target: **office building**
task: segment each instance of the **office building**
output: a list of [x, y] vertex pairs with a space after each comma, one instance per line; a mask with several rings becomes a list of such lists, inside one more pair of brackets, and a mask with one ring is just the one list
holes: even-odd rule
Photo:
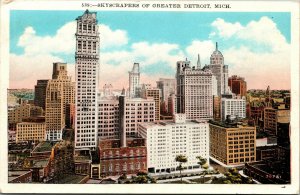
[[53, 70], [52, 79], [48, 81], [46, 93], [46, 112], [45, 116], [46, 124], [46, 130], [47, 140], [56, 141], [62, 139], [62, 135], [63, 131], [66, 126], [67, 116], [66, 118], [67, 110], [67, 104], [75, 104], [75, 83], [71, 82], [71, 77], [67, 75], [67, 63], [62, 63], [56, 62], [58, 63], [53, 63]]
[[274, 108], [270, 107], [266, 107], [264, 110], [264, 131], [265, 131], [271, 135], [277, 135], [278, 133], [278, 124], [281, 123], [290, 123], [290, 110], [285, 108], [284, 106], [282, 107]]
[[231, 98], [222, 98], [221, 101], [221, 119], [224, 121], [228, 117], [232, 118], [230, 119], [238, 118], [243, 119], [241, 118], [246, 118], [246, 101], [244, 97], [242, 98], [238, 97], [235, 97]]
[[98, 22], [96, 12], [90, 12], [86, 10], [83, 15], [77, 18], [76, 41], [76, 51], [75, 55], [76, 71], [76, 84], [75, 123], [75, 150], [93, 150], [97, 147], [98, 133], [97, 128], [98, 124], [98, 94], [99, 68], [99, 52], [100, 44], [98, 28]]
[[46, 141], [46, 125], [44, 119], [43, 121], [23, 122], [17, 124], [16, 129], [16, 142], [29, 141], [39, 142], [42, 141]]
[[10, 124], [14, 124], [22, 122], [24, 118], [25, 119], [31, 117], [42, 116], [44, 113], [42, 108], [38, 106], [34, 106], [25, 102], [23, 102], [18, 106], [13, 109], [9, 110], [8, 111], [8, 123]]
[[103, 98], [98, 100], [98, 138], [102, 140], [105, 139], [115, 139], [119, 137], [119, 101], [117, 98], [107, 99]]
[[235, 95], [246, 96], [247, 92], [247, 84], [244, 78], [242, 77], [236, 76], [238, 75], [234, 75], [228, 78], [228, 85], [230, 88], [232, 93], [237, 94]]
[[148, 171], [153, 173], [166, 172], [170, 172], [178, 170], [178, 162], [174, 161], [177, 155], [185, 155], [188, 159], [186, 163], [182, 165], [188, 169], [194, 169], [199, 168], [197, 156], [200, 156], [204, 158], [209, 159], [209, 126], [207, 122], [201, 121], [187, 121], [185, 115], [186, 114], [176, 114], [174, 121], [153, 122], [149, 123], [142, 123], [138, 125], [138, 134], [147, 140], [147, 161]]
[[250, 162], [256, 162], [256, 142], [255, 144], [256, 136], [256, 127], [248, 126], [244, 124], [231, 123], [227, 123], [214, 121], [210, 121], [209, 127], [210, 129], [209, 134], [210, 138], [210, 156], [217, 161], [226, 165], [239, 165]]
[[146, 89], [142, 88], [141, 95], [142, 98], [147, 99], [151, 98], [152, 97], [154, 99], [155, 103], [155, 121], [161, 120], [160, 119], [160, 99], [161, 101], [160, 94], [160, 89], [156, 88], [152, 88]]
[[[152, 98], [145, 99], [139, 98], [135, 98], [129, 99], [124, 96], [119, 96], [119, 134], [122, 135], [126, 135], [126, 137], [136, 137], [137, 133], [137, 128], [139, 123], [150, 122], [154, 122], [155, 120], [155, 100]], [[121, 133], [125, 131], [125, 134]]]
[[132, 98], [139, 97], [140, 93], [140, 72], [139, 63], [134, 63], [131, 71], [129, 71], [129, 97]]
[[176, 81], [177, 85], [176, 96], [176, 109], [177, 109], [176, 113], [185, 113], [188, 120], [195, 119], [205, 119], [207, 120], [213, 118], [213, 105], [212, 72], [208, 69], [203, 70], [201, 69], [197, 69], [193, 66], [190, 65], [190, 61], [178, 61], [177, 64]]

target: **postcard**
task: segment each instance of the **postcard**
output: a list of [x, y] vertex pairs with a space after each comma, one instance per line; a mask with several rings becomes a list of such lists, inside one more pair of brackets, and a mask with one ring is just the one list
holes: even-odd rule
[[0, 107], [1, 148], [0, 191], [6, 193], [162, 193], [241, 193], [254, 194], [258, 193], [299, 194], [299, 2], [295, 0], [281, 1], [166, 1], [142, 0], [54, 1], [12, 0], [1, 2], [1, 26]]

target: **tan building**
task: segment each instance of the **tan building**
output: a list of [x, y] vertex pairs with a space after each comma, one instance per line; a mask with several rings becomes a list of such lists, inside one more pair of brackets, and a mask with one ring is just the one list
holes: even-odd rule
[[274, 108], [268, 107], [264, 109], [264, 130], [270, 134], [273, 135], [277, 135], [277, 129], [278, 123], [289, 123], [290, 121], [290, 110], [285, 108], [284, 106], [280, 106], [282, 107]]
[[160, 119], [160, 89], [156, 88], [152, 88], [150, 89], [142, 89], [142, 98], [148, 99], [149, 97], [153, 97], [153, 98], [155, 102], [155, 121], [161, 120]]
[[25, 119], [31, 117], [42, 116], [44, 113], [42, 108], [38, 106], [34, 106], [30, 104], [24, 102], [14, 109], [8, 111], [8, 123], [10, 124], [14, 124], [22, 122], [24, 118]]
[[46, 127], [45, 122], [20, 122], [22, 123], [18, 123], [16, 127], [16, 142], [29, 141], [45, 141], [46, 139]]
[[256, 136], [256, 128], [250, 126], [235, 124], [227, 124], [220, 122], [215, 121], [211, 121], [209, 127], [210, 125], [210, 156], [217, 160], [226, 165], [237, 165], [256, 161], [256, 142], [255, 144]]
[[71, 77], [67, 75], [67, 63], [53, 63], [53, 69], [52, 80], [49, 79], [46, 92], [46, 130], [47, 140], [51, 140], [53, 141], [62, 139], [62, 132], [66, 125], [66, 116], [67, 104], [75, 104], [75, 83], [71, 81]]

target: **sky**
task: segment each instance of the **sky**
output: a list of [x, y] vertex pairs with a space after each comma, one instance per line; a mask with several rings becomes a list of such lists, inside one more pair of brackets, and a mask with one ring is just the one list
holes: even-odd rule
[[[112, 84], [115, 89], [128, 88], [128, 73], [135, 62], [140, 63], [141, 83], [149, 83], [156, 87], [156, 81], [160, 78], [175, 78], [176, 62], [187, 58], [192, 64], [196, 65], [197, 55], [200, 54], [202, 66], [209, 63], [210, 54], [215, 50], [215, 42], [218, 42], [218, 49], [223, 53], [225, 65], [228, 65], [229, 75], [237, 75], [245, 78], [248, 89], [266, 89], [269, 84], [271, 89], [290, 89], [290, 44], [291, 40], [290, 13], [285, 12], [149, 12], [105, 11], [97, 12], [97, 18], [99, 23], [100, 41], [100, 89], [106, 84]], [[68, 62], [68, 71], [74, 81], [75, 75], [75, 44], [76, 18], [84, 13], [81, 11], [53, 11], [11, 10], [10, 15], [10, 63], [9, 88], [34, 88], [37, 79], [51, 79], [53, 62]]]

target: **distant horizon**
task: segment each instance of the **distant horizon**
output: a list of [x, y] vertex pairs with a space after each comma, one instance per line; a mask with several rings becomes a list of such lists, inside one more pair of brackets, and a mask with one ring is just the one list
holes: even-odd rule
[[[196, 64], [198, 54], [200, 54], [202, 67], [209, 62], [210, 55], [215, 49], [215, 42], [219, 43], [219, 50], [223, 53], [225, 65], [228, 65], [229, 76], [236, 75], [244, 77], [248, 87], [252, 89], [264, 89], [269, 85], [277, 89], [291, 89], [290, 66], [291, 66], [290, 53], [291, 29], [290, 24], [291, 17], [289, 12], [235, 12], [231, 13], [221, 12], [175, 12], [161, 11], [153, 12], [103, 11], [97, 13], [100, 35], [100, 79], [99, 84], [100, 88], [105, 84], [111, 84], [116, 88], [128, 88], [128, 73], [131, 69], [134, 62], [140, 63], [141, 73], [141, 83], [149, 83], [155, 86], [157, 78], [175, 78], [176, 62], [188, 58], [192, 65]], [[68, 64], [68, 73], [75, 80], [75, 39], [76, 23], [75, 18], [83, 14], [83, 11], [56, 11], [12, 10], [10, 14], [10, 73], [9, 88], [33, 88], [38, 79], [51, 79], [53, 62], [64, 62]]]

